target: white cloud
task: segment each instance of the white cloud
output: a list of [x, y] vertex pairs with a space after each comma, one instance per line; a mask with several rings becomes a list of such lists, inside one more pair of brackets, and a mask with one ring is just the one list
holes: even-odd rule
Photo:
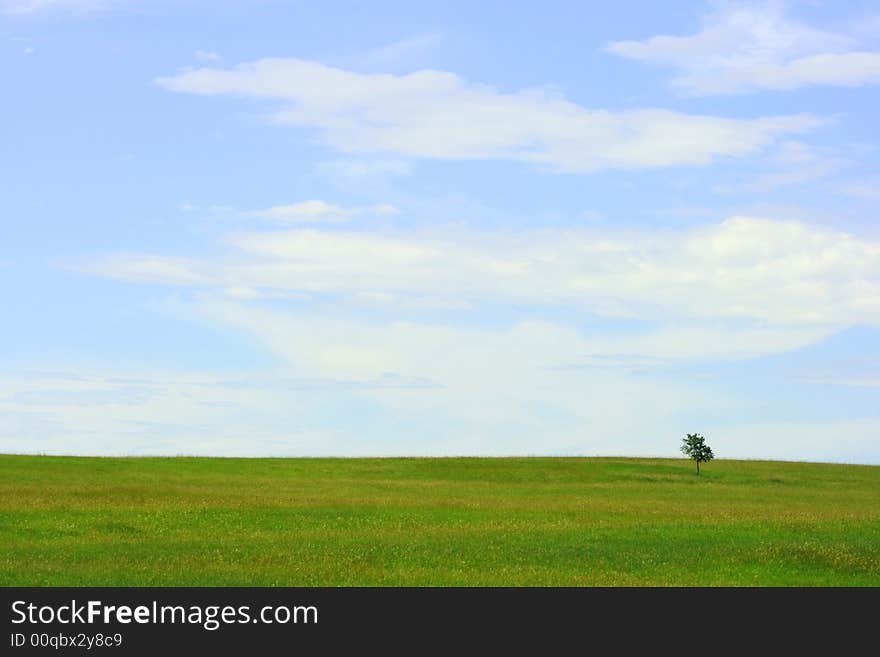
[[195, 60], [203, 62], [215, 62], [221, 60], [222, 58], [218, 53], [211, 51], [197, 50], [194, 54]]
[[609, 232], [590, 228], [543, 230], [516, 233], [463, 230], [413, 234], [384, 234], [306, 229], [237, 234], [226, 241], [238, 251], [235, 257], [215, 260], [116, 255], [91, 264], [88, 271], [126, 280], [212, 287], [244, 286], [259, 289], [349, 296], [382, 295], [400, 302], [437, 299], [465, 306], [488, 301], [574, 307], [604, 315], [659, 320], [748, 320], [779, 327], [821, 327], [880, 323], [880, 243], [797, 222], [734, 216], [718, 224], [671, 232], [645, 230]]
[[224, 289], [224, 294], [229, 298], [246, 300], [251, 299], [256, 299], [261, 297], [261, 293], [257, 290], [250, 287], [237, 285], [233, 285]]
[[724, 192], [766, 192], [786, 186], [802, 185], [823, 179], [845, 167], [849, 162], [841, 157], [819, 153], [812, 147], [799, 141], [786, 141], [779, 144], [778, 148], [764, 159], [763, 164], [768, 170], [750, 182], [730, 186], [718, 185], [713, 189]]
[[[505, 329], [479, 329], [398, 322], [370, 323], [347, 317], [326, 317], [225, 303], [208, 302], [200, 310], [214, 320], [246, 330], [264, 342], [290, 366], [318, 376], [360, 379], [391, 371], [406, 377], [416, 372], [440, 386], [422, 390], [371, 390], [359, 395], [380, 405], [391, 429], [437, 425], [442, 440], [427, 444], [414, 437], [399, 447], [397, 453], [472, 454], [590, 454], [677, 455], [671, 437], [683, 433], [682, 418], [711, 410], [711, 417], [726, 418], [720, 426], [701, 420], [718, 453], [726, 458], [777, 458], [867, 462], [878, 461], [873, 441], [879, 425], [876, 419], [762, 424], [743, 418], [742, 422], [730, 422], [742, 412], [741, 401], [679, 381], [629, 375], [625, 366], [596, 369], [553, 367], [580, 355], [612, 354], [626, 348], [641, 354], [695, 353], [714, 341], [709, 351], [716, 356], [724, 348], [745, 349], [749, 331], [664, 331], [639, 337], [586, 335], [550, 322], [521, 322]], [[766, 339], [756, 330], [751, 347], [767, 348]]]
[[390, 215], [399, 213], [397, 208], [390, 204], [381, 204], [365, 207], [345, 207], [319, 200], [309, 200], [289, 205], [275, 206], [267, 209], [243, 213], [247, 216], [269, 219], [281, 223], [301, 224], [306, 223], [338, 223], [345, 222], [358, 215]]
[[880, 463], [875, 442], [880, 432], [880, 420], [872, 417], [850, 419], [801, 422], [794, 421], [780, 422], [751, 422], [733, 427], [722, 427], [706, 430], [715, 453], [726, 458], [767, 459], [874, 464]]
[[[627, 377], [616, 370], [552, 372], [528, 365], [560, 350], [551, 343], [561, 336], [568, 347], [566, 334], [547, 326], [525, 326], [500, 335], [501, 341], [448, 342], [440, 331], [424, 338], [441, 338], [441, 348], [456, 347], [446, 359], [426, 358], [424, 344], [390, 349], [392, 359], [407, 350], [433, 370], [444, 369], [453, 386], [397, 375], [348, 380], [307, 377], [283, 370], [256, 375], [223, 375], [193, 372], [144, 370], [87, 372], [14, 373], [0, 376], [0, 453], [131, 455], [208, 455], [212, 456], [519, 455], [553, 454], [678, 456], [678, 438], [691, 427], [681, 427], [681, 413], [707, 409], [736, 414], [736, 404], [691, 387]], [[720, 458], [770, 458], [878, 463], [876, 440], [880, 426], [876, 418], [832, 421], [758, 423], [746, 421], [731, 427], [701, 422], [701, 429]], [[383, 412], [381, 427], [355, 413], [366, 404]], [[353, 419], [347, 424], [337, 410], [341, 398], [359, 400], [346, 411]], [[304, 349], [320, 336], [309, 334]]]
[[784, 6], [775, 3], [762, 6], [726, 6], [707, 18], [704, 28], [698, 33], [690, 36], [655, 36], [643, 41], [620, 41], [610, 44], [606, 50], [619, 56], [675, 68], [679, 71], [672, 84], [687, 93], [697, 95], [740, 93], [759, 89], [788, 90], [810, 85], [856, 86], [880, 83], [880, 52], [862, 49], [854, 37], [813, 28], [789, 18], [784, 11]]
[[0, 0], [0, 9], [7, 13], [18, 14], [28, 14], [57, 9], [83, 12], [104, 10], [120, 4], [127, 0]]
[[393, 205], [386, 203], [382, 203], [368, 207], [367, 211], [380, 215], [394, 215], [399, 214], [400, 210]]
[[246, 215], [274, 220], [285, 223], [305, 223], [336, 222], [348, 220], [351, 211], [337, 205], [318, 200], [309, 200], [294, 204], [282, 206], [275, 206], [267, 209], [245, 213]]
[[418, 56], [437, 47], [443, 40], [443, 36], [438, 33], [427, 33], [414, 35], [373, 49], [358, 56], [357, 62], [361, 67], [370, 68], [384, 68], [402, 65], [411, 66], [413, 58]]
[[95, 267], [86, 267], [82, 270], [101, 272], [116, 272], [121, 279], [133, 282], [172, 285], [209, 285], [214, 282], [212, 277], [198, 270], [205, 268], [197, 261], [180, 257], [153, 256], [137, 254], [117, 254], [104, 259], [102, 263]]
[[853, 377], [849, 378], [831, 377], [802, 377], [800, 380], [810, 383], [825, 385], [850, 386], [859, 387], [880, 387], [880, 378], [865, 378]]
[[[402, 322], [376, 323], [350, 316], [328, 316], [255, 307], [231, 302], [206, 301], [199, 306], [201, 316], [248, 332], [276, 353], [286, 365], [308, 377], [373, 381], [391, 373], [406, 379], [433, 381], [431, 388], [366, 389], [357, 396], [376, 404], [386, 418], [383, 437], [373, 445], [361, 445], [360, 450], [380, 449], [402, 429], [407, 437], [397, 453], [484, 454], [514, 454], [574, 452], [611, 453], [645, 448], [631, 436], [650, 435], [667, 415], [693, 407], [725, 404], [700, 391], [629, 376], [625, 371], [587, 371], [555, 367], [587, 349], [597, 348], [596, 340], [585, 339], [575, 331], [547, 322], [522, 322], [507, 328], [481, 329]], [[420, 442], [424, 431], [442, 438], [433, 445]], [[641, 424], [649, 417], [656, 423], [649, 432]], [[418, 427], [412, 435], [405, 427]]]
[[[61, 453], [180, 453], [265, 455], [650, 454], [674, 456], [684, 417], [727, 418], [720, 426], [700, 421], [720, 456], [876, 461], [875, 420], [814, 424], [756, 424], [747, 420], [731, 428], [730, 418], [748, 417], [750, 402], [681, 376], [639, 376], [629, 372], [683, 359], [722, 360], [760, 356], [807, 346], [851, 323], [880, 323], [880, 244], [795, 222], [736, 217], [718, 224], [674, 232], [562, 230], [536, 230], [528, 233], [444, 232], [378, 235], [337, 229], [254, 232], [229, 237], [227, 244], [236, 250], [211, 259], [116, 256], [96, 264], [95, 272], [125, 280], [197, 286], [203, 291], [178, 312], [244, 332], [277, 356], [284, 376], [226, 377], [173, 373], [113, 381], [49, 376], [23, 387], [20, 376], [0, 381], [0, 449]], [[498, 301], [509, 305], [547, 304], [657, 320], [634, 332], [569, 326], [552, 319], [516, 319], [487, 326], [428, 315], [418, 321], [395, 318], [395, 310], [469, 308]], [[261, 304], [259, 298], [303, 293], [315, 296], [288, 304]], [[553, 317], [553, 310], [537, 308], [524, 316]], [[382, 313], [363, 312], [363, 303], [381, 307]]]
[[456, 310], [467, 310], [473, 307], [471, 303], [462, 299], [425, 295], [400, 295], [388, 292], [367, 291], [352, 294], [351, 299], [356, 305], [369, 306], [384, 310], [397, 311], [414, 311], [418, 312], [429, 311]]
[[505, 94], [485, 85], [474, 84], [448, 72], [424, 70], [404, 75], [361, 74], [298, 59], [265, 59], [228, 69], [202, 68], [155, 80], [159, 85], [171, 91], [207, 95], [232, 95], [274, 101], [281, 105], [272, 115], [277, 123], [317, 129], [330, 146], [348, 153], [387, 153], [399, 156], [450, 159], [505, 159], [542, 165], [560, 172], [586, 172], [611, 168], [631, 168], [706, 164], [718, 158], [743, 156], [757, 152], [784, 135], [804, 132], [821, 124], [817, 118], [804, 115], [735, 119], [686, 114], [658, 109], [640, 109], [617, 112], [587, 109], [564, 99], [558, 92], [544, 88]]
[[[29, 377], [0, 375], [0, 452], [68, 454], [341, 455], [405, 455], [602, 453], [609, 454], [657, 452], [668, 439], [657, 429], [668, 413], [709, 402], [702, 393], [630, 378], [616, 373], [553, 372], [532, 367], [555, 334], [552, 328], [525, 327], [500, 336], [500, 343], [478, 338], [460, 343], [454, 333], [435, 332], [426, 337], [439, 337], [447, 359], [430, 358], [429, 345], [408, 343], [395, 347], [374, 333], [395, 363], [409, 354], [445, 378], [446, 384], [384, 370], [378, 377], [342, 379], [310, 376], [298, 371], [256, 376], [223, 376], [185, 372], [137, 371], [109, 374], [71, 377], [50, 373]], [[320, 347], [319, 362], [328, 358], [324, 342], [346, 339], [339, 323], [323, 342], [317, 334], [307, 334], [303, 349], [317, 343]], [[281, 337], [290, 324], [282, 319], [273, 330]], [[314, 369], [337, 370], [332, 361]], [[339, 404], [349, 402], [344, 414], [339, 415]], [[292, 340], [303, 334], [295, 330], [287, 336]], [[370, 409], [365, 417], [357, 414], [364, 406]], [[475, 361], [475, 346], [484, 352]]]
[[373, 184], [378, 180], [382, 180], [386, 178], [407, 175], [412, 171], [409, 163], [403, 160], [349, 159], [340, 159], [321, 162], [316, 167], [318, 172], [335, 180], [342, 184], [359, 183], [365, 182]]
[[880, 199], [880, 178], [877, 179], [855, 180], [835, 186], [836, 190], [846, 195], [861, 199], [874, 200]]
[[65, 372], [21, 373], [0, 376], [0, 453], [98, 454], [102, 455], [185, 454], [233, 456], [351, 454], [352, 437], [320, 421], [321, 408], [337, 396], [373, 390], [430, 390], [431, 382], [390, 375], [368, 380], [339, 380], [303, 377], [287, 371], [245, 375], [153, 370], [84, 372], [80, 366], [75, 376]]
[[510, 378], [512, 369], [527, 371], [534, 377], [539, 370], [553, 371], [573, 369], [598, 356], [617, 359], [624, 353], [657, 363], [680, 359], [709, 358], [731, 359], [759, 356], [808, 345], [827, 335], [828, 329], [787, 327], [738, 328], [678, 324], [636, 334], [612, 335], [600, 332], [584, 335], [573, 329], [546, 321], [523, 321], [506, 328], [490, 329], [407, 321], [370, 322], [351, 316], [322, 315], [303, 311], [289, 312], [222, 301], [205, 300], [199, 306], [201, 313], [223, 324], [242, 328], [255, 335], [288, 363], [316, 376], [351, 378], [376, 377], [389, 370], [409, 376], [422, 376], [446, 386], [483, 385], [488, 374], [478, 375], [479, 370], [490, 369], [492, 378]]

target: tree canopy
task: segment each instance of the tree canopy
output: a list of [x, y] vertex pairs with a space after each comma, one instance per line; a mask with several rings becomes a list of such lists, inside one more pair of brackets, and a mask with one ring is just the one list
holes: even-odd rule
[[681, 451], [696, 462], [697, 475], [700, 473], [700, 463], [708, 462], [715, 457], [710, 446], [705, 441], [703, 436], [695, 433], [693, 434], [688, 433], [682, 442]]

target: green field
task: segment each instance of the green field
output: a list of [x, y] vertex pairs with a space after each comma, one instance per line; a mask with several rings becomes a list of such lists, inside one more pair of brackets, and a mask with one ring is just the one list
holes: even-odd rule
[[715, 460], [697, 477], [686, 460], [604, 458], [292, 459], [109, 458], [0, 456], [0, 585], [232, 585], [236, 586], [531, 585], [591, 586], [596, 585], [880, 585], [880, 467], [868, 466]]

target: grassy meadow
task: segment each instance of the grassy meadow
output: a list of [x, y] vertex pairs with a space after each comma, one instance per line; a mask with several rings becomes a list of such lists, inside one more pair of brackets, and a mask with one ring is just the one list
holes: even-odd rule
[[220, 459], [206, 458], [96, 458], [0, 455], [0, 586], [137, 586], [141, 585], [268, 586], [505, 585], [554, 586], [731, 585], [880, 586], [880, 466], [715, 460], [697, 477], [692, 462], [681, 459], [565, 458]]

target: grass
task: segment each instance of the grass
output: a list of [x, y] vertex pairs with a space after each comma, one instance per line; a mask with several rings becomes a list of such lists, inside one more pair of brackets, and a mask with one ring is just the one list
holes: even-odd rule
[[332, 586], [449, 585], [472, 586], [640, 586], [645, 585], [880, 586], [880, 467], [802, 463], [715, 460], [697, 477], [686, 460], [603, 458], [286, 459], [96, 458], [0, 455], [0, 586]]

